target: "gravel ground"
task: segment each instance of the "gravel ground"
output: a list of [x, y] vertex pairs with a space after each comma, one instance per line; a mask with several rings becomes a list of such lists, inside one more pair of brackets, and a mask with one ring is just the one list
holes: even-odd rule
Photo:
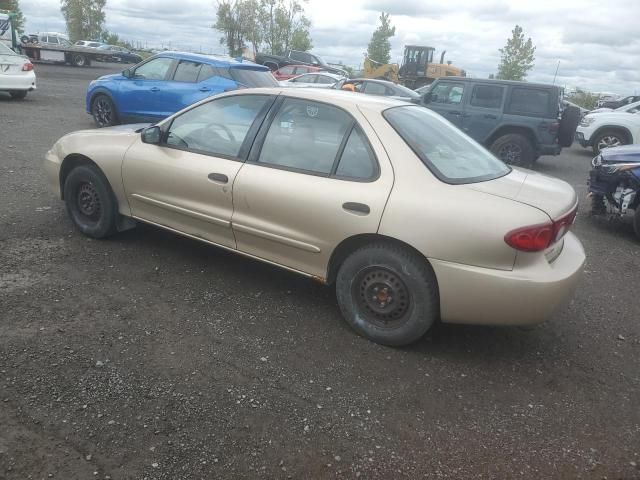
[[[531, 330], [453, 326], [436, 326], [421, 343], [402, 349], [385, 348], [358, 337], [342, 321], [331, 288], [265, 265], [145, 225], [102, 242], [88, 239], [73, 228], [60, 201], [47, 190], [41, 165], [44, 152], [64, 133], [93, 126], [84, 109], [84, 93], [90, 79], [119, 69], [115, 64], [84, 68], [37, 65], [39, 89], [20, 102], [0, 96], [0, 425], [0, 478], [17, 479], [384, 478], [542, 478], [640, 479], [640, 301], [640, 248], [629, 227], [589, 220], [584, 199], [575, 229], [589, 254], [584, 278], [572, 303], [546, 323]], [[537, 169], [572, 183], [583, 200], [591, 153], [576, 146], [557, 157], [543, 157]]]

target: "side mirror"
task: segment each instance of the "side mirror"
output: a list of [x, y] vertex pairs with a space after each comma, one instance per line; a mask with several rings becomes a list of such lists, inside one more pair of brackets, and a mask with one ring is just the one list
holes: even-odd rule
[[160, 144], [161, 139], [162, 135], [162, 132], [159, 126], [151, 126], [144, 129], [141, 134], [141, 139], [143, 143], [156, 145]]
[[122, 75], [126, 78], [131, 78], [132, 76], [132, 74], [131, 69], [125, 69], [122, 73]]

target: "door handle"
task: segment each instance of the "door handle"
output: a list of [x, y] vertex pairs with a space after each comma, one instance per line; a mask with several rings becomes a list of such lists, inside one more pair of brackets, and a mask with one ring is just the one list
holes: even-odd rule
[[363, 215], [368, 215], [370, 212], [370, 208], [368, 205], [356, 202], [347, 202], [342, 205], [344, 210], [355, 213]]
[[157, 87], [153, 87], [149, 89], [151, 90], [149, 91], [154, 92], [158, 92], [160, 89]]
[[207, 92], [211, 91], [211, 88], [209, 87], [202, 87], [198, 90], [201, 92]]
[[486, 114], [485, 113], [484, 118], [489, 119], [497, 119], [497, 116], [493, 114]]
[[208, 179], [214, 182], [221, 183], [225, 184], [228, 183], [229, 179], [227, 175], [218, 173], [211, 173], [208, 175]]

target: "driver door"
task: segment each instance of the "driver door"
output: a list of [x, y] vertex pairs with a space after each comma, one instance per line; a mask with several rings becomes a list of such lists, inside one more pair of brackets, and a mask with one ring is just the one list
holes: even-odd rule
[[167, 57], [159, 57], [146, 62], [133, 70], [131, 77], [120, 82], [120, 90], [116, 107], [120, 113], [125, 117], [136, 119], [154, 119], [159, 120], [168, 116], [172, 113], [163, 105], [162, 98], [163, 91], [167, 88], [167, 79], [174, 69], [174, 59]]
[[175, 117], [163, 132], [163, 138], [160, 144], [145, 144], [139, 138], [125, 154], [122, 171], [125, 190], [133, 216], [138, 219], [162, 226], [227, 247], [236, 248], [236, 243], [231, 227], [231, 219], [233, 211], [232, 191], [235, 178], [242, 166], [259, 126], [275, 97], [266, 95], [235, 95], [221, 98], [202, 104]]

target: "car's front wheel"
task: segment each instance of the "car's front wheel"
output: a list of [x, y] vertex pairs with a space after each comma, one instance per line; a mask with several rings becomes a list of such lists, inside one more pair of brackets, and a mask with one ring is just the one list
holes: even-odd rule
[[593, 142], [593, 153], [598, 156], [603, 149], [625, 145], [628, 143], [626, 136], [621, 132], [614, 130], [607, 130], [598, 134], [595, 138]]
[[439, 298], [436, 278], [430, 266], [425, 259], [412, 251], [392, 244], [381, 243], [363, 247], [349, 255], [339, 269], [336, 282], [336, 295], [342, 313], [349, 325], [359, 334], [377, 343], [392, 346], [400, 346], [409, 344], [421, 338], [438, 318], [439, 312]]
[[9, 92], [11, 97], [14, 99], [22, 99], [26, 98], [28, 92], [25, 90], [15, 90]]
[[97, 167], [90, 165], [81, 165], [73, 169], [67, 176], [64, 183], [64, 197], [67, 211], [75, 225], [86, 235], [95, 238], [104, 238], [116, 232], [117, 205], [110, 186], [107, 180]]
[[525, 136], [521, 134], [506, 134], [496, 139], [490, 146], [490, 151], [499, 159], [508, 164], [530, 168], [535, 160], [536, 154], [535, 150], [529, 139]]
[[112, 126], [118, 123], [116, 110], [113, 102], [107, 95], [99, 94], [91, 101], [91, 113], [96, 124], [99, 128]]

